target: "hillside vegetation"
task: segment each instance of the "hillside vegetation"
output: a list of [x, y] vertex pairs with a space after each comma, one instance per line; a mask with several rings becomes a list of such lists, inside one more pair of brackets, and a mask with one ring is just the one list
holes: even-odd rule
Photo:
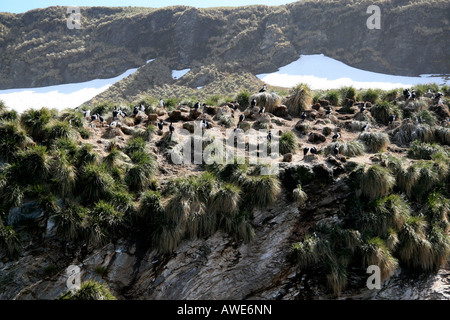
[[[4, 261], [17, 259], [33, 248], [44, 247], [61, 239], [76, 247], [83, 246], [86, 254], [121, 239], [137, 242], [142, 250], [156, 250], [161, 257], [169, 257], [185, 241], [208, 238], [220, 231], [230, 236], [240, 245], [253, 242], [255, 235], [254, 215], [259, 210], [267, 210], [282, 196], [297, 204], [301, 215], [306, 206], [311, 211], [326, 191], [340, 184], [343, 202], [326, 214], [333, 222], [322, 217], [302, 232], [292, 236], [291, 263], [297, 264], [301, 272], [324, 279], [331, 292], [339, 297], [353, 273], [364, 273], [367, 265], [380, 265], [384, 279], [389, 278], [399, 267], [420, 274], [434, 273], [447, 263], [450, 252], [448, 212], [449, 208], [450, 118], [448, 97], [440, 100], [426, 93], [428, 89], [449, 94], [449, 87], [417, 86], [418, 97], [414, 100], [403, 98], [401, 91], [359, 90], [347, 87], [337, 91], [335, 104], [324, 98], [333, 96], [331, 91], [312, 91], [303, 83], [281, 96], [273, 91], [259, 93], [261, 103], [266, 103], [271, 96], [279, 96], [270, 112], [260, 112], [262, 105], [249, 106], [251, 92], [236, 92], [234, 96], [211, 96], [197, 110], [193, 108], [195, 101], [171, 97], [165, 100], [166, 107], [159, 107], [158, 98], [149, 96], [122, 106], [129, 116], [112, 119], [113, 103], [93, 104], [91, 115], [103, 115], [103, 121], [84, 116], [82, 108], [59, 112], [47, 109], [29, 110], [19, 115], [0, 104], [0, 156], [3, 163], [0, 169], [0, 254]], [[265, 141], [268, 129], [274, 137], [266, 142], [270, 150], [280, 150], [271, 156], [281, 168], [279, 173], [267, 174], [267, 164], [251, 164], [248, 158], [228, 164], [210, 163], [177, 165], [173, 161], [184, 143], [200, 139], [203, 152], [208, 152], [224, 142], [207, 134], [214, 128], [221, 132], [234, 127], [238, 136], [253, 128]], [[294, 103], [304, 109], [304, 119], [291, 115], [287, 105]], [[192, 133], [202, 119], [209, 123], [202, 137], [195, 137]], [[398, 118], [386, 124], [383, 115], [387, 106], [389, 115], [396, 113]], [[362, 97], [367, 96], [377, 96], [364, 110]], [[252, 143], [247, 136], [245, 143], [248, 151]], [[145, 107], [145, 111], [132, 112], [135, 107]], [[165, 124], [161, 131], [157, 126], [161, 121]], [[172, 122], [175, 130], [171, 133], [168, 127]]]

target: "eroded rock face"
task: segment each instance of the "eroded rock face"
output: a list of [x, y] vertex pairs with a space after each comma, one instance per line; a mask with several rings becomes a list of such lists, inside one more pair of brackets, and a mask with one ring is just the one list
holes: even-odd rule
[[[437, 275], [412, 276], [400, 271], [385, 282], [380, 290], [369, 290], [366, 286], [367, 277], [360, 273], [349, 276], [348, 286], [339, 297], [333, 296], [318, 274], [303, 274], [290, 260], [290, 247], [311, 232], [317, 222], [332, 224], [342, 220], [339, 216], [351, 194], [343, 179], [335, 176], [332, 169], [323, 164], [300, 165], [291, 163], [281, 163], [280, 177], [284, 185], [295, 187], [301, 183], [309, 199], [299, 208], [290, 200], [287, 192], [271, 206], [261, 210], [253, 210], [252, 225], [255, 231], [254, 241], [247, 243], [237, 241], [225, 233], [220, 231], [207, 238], [183, 241], [174, 253], [162, 256], [155, 250], [138, 243], [122, 240], [90, 252], [83, 246], [76, 247], [63, 241], [51, 240], [44, 246], [25, 251], [17, 261], [0, 262], [0, 299], [54, 299], [67, 291], [67, 266], [76, 265], [80, 267], [82, 281], [92, 279], [107, 283], [114, 295], [120, 299], [170, 300], [179, 299], [197, 300], [202, 299], [282, 299], [286, 300], [301, 299], [446, 299], [450, 299], [450, 272], [448, 268], [442, 268]], [[327, 181], [328, 188], [325, 193], [321, 185], [322, 181]]]

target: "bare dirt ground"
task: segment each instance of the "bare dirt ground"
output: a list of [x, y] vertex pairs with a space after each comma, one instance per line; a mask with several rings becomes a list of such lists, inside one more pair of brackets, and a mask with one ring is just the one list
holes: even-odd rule
[[[112, 122], [112, 117], [108, 117], [103, 126], [97, 121], [89, 124], [87, 128], [92, 134], [90, 138], [82, 140], [86, 143], [92, 144], [94, 149], [102, 158], [108, 154], [108, 146], [112, 140], [116, 140], [117, 145], [122, 148], [126, 145], [128, 140], [133, 137], [132, 132], [138, 129], [145, 129], [151, 124], [155, 126], [160, 119], [164, 121], [163, 131], [157, 129], [148, 142], [148, 149], [156, 155], [160, 174], [158, 178], [164, 180], [174, 177], [186, 176], [203, 170], [201, 165], [195, 164], [188, 165], [184, 164], [180, 165], [171, 163], [166, 153], [157, 145], [165, 133], [169, 131], [169, 126], [171, 122], [175, 129], [174, 134], [182, 141], [192, 134], [183, 129], [183, 123], [190, 122], [200, 126], [200, 120], [188, 120], [189, 112], [183, 112], [186, 121], [180, 120], [175, 121], [170, 117], [171, 111], [159, 110], [158, 120], [144, 120], [134, 126], [135, 117], [129, 117], [122, 119], [123, 128], [116, 130], [116, 136], [112, 138], [105, 134], [109, 129], [108, 123]], [[302, 119], [289, 117], [282, 118], [269, 114], [271, 119], [270, 130], [274, 135], [279, 135], [283, 132], [290, 131], [294, 132], [298, 139], [298, 147], [292, 159], [292, 163], [316, 163], [325, 162], [330, 155], [322, 152], [313, 157], [304, 157], [303, 148], [308, 147], [314, 147], [320, 151], [324, 151], [329, 144], [337, 141], [342, 143], [357, 139], [361, 132], [348, 130], [345, 126], [345, 122], [353, 120], [358, 114], [339, 114], [339, 108], [333, 108], [332, 114], [326, 115], [323, 110], [319, 110], [315, 119], [307, 119], [302, 121], [310, 127], [309, 132], [303, 134], [294, 127]], [[213, 116], [206, 116], [204, 108], [199, 108], [203, 113], [199, 118], [209, 118], [214, 130], [219, 130], [225, 138], [226, 131], [231, 129], [224, 126]], [[313, 143], [308, 140], [310, 133], [322, 134], [324, 127], [330, 128], [331, 132], [324, 142]], [[347, 161], [352, 161], [361, 164], [368, 164], [373, 163], [371, 159], [376, 153], [366, 153], [360, 156], [348, 158]], [[399, 148], [391, 143], [385, 153], [401, 157], [406, 157], [406, 149]], [[236, 125], [239, 121], [239, 117], [245, 110], [236, 110], [226, 107], [216, 107], [216, 109], [225, 108], [225, 112], [234, 119]], [[368, 131], [388, 133], [395, 128], [381, 125], [372, 125]], [[252, 127], [262, 115], [255, 115], [254, 119], [245, 119]], [[333, 140], [332, 136], [339, 131], [341, 137], [337, 140]], [[258, 132], [259, 135], [267, 135], [267, 131]], [[370, 117], [370, 110], [363, 111]], [[277, 161], [283, 161], [281, 154]]]

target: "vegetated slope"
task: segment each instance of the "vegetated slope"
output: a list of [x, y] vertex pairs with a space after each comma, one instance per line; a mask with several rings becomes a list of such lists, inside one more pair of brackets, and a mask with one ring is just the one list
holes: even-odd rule
[[[413, 297], [443, 299], [448, 298], [448, 275], [445, 270], [450, 253], [449, 194], [450, 158], [449, 99], [434, 98], [428, 91], [449, 93], [449, 88], [432, 85], [415, 86], [416, 98], [403, 98], [400, 91], [342, 89], [312, 92], [304, 84], [292, 89], [289, 97], [283, 99], [270, 92], [253, 95], [257, 106], [249, 107], [224, 102], [192, 108], [188, 103], [170, 110], [145, 101], [137, 101], [135, 107], [145, 106], [145, 112], [124, 107], [129, 116], [113, 118], [114, 104], [97, 104], [91, 111], [92, 115], [101, 115], [104, 120], [83, 116], [82, 110], [29, 110], [20, 115], [0, 104], [0, 185], [0, 299], [54, 299], [66, 293], [67, 266], [81, 264], [83, 280], [97, 280], [108, 285], [113, 295], [121, 299], [303, 299], [347, 297], [392, 299]], [[264, 164], [230, 163], [173, 164], [181, 155], [181, 146], [200, 144], [203, 156], [225, 141], [210, 134], [216, 130], [222, 133], [235, 126], [238, 137], [247, 132], [246, 147], [249, 157], [261, 151], [252, 151], [250, 129], [270, 129], [274, 140], [268, 140], [267, 132], [255, 132], [275, 153], [278, 136], [279, 153], [270, 158], [281, 170], [271, 175], [263, 174]], [[368, 265], [379, 265], [383, 279], [394, 278], [383, 290], [367, 292], [366, 287]], [[201, 124], [200, 119], [210, 123], [200, 138], [192, 133]], [[173, 122], [174, 132], [167, 129]], [[162, 131], [156, 127], [162, 121]]]
[[[436, 74], [450, 74], [449, 24], [450, 8], [449, 1], [314, 1], [310, 0], [278, 7], [260, 6], [203, 9], [181, 6], [158, 9], [136, 8], [106, 8], [100, 7], [82, 8], [82, 30], [69, 30], [66, 25], [67, 15], [65, 6], [34, 10], [21, 14], [0, 13], [0, 88], [33, 87], [85, 81], [116, 76], [128, 69], [143, 66], [147, 60], [161, 58], [166, 69], [135, 85], [145, 88], [173, 83], [168, 70], [190, 68], [197, 73], [203, 67], [216, 69], [229, 74], [247, 72], [254, 74], [274, 71], [298, 58], [300, 54], [321, 53], [355, 67], [367, 70], [401, 75]], [[367, 7], [372, 4], [379, 5], [381, 10], [381, 30], [370, 30], [366, 27]], [[191, 86], [205, 86], [215, 78], [206, 78], [185, 84]]]

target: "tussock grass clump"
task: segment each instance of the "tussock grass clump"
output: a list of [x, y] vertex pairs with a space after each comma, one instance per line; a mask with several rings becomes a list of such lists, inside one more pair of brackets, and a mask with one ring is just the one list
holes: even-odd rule
[[345, 287], [347, 283], [347, 267], [350, 262], [351, 256], [361, 241], [359, 231], [348, 229], [343, 229], [338, 225], [330, 227], [318, 226], [317, 230], [314, 234], [306, 236], [304, 241], [292, 245], [291, 253], [301, 271], [316, 267], [320, 267], [326, 275], [328, 286], [331, 288], [335, 295], [339, 296], [341, 292]]
[[19, 118], [19, 114], [14, 110], [6, 111], [0, 111], [0, 121], [15, 121]]
[[51, 159], [50, 164], [51, 180], [53, 187], [54, 192], [64, 198], [70, 196], [75, 189], [77, 180], [77, 170], [75, 166], [70, 162], [65, 152], [57, 152], [55, 156]]
[[248, 108], [250, 99], [250, 94], [247, 90], [243, 90], [236, 96], [236, 100], [239, 104], [242, 109]]
[[450, 145], [450, 128], [447, 128], [439, 126], [437, 127], [436, 127], [434, 131], [434, 135], [436, 142], [447, 145]]
[[21, 246], [19, 235], [15, 232], [12, 226], [4, 226], [0, 218], [0, 252], [4, 252], [7, 257], [11, 259], [17, 258], [20, 252]]
[[357, 131], [357, 132], [361, 132], [364, 127], [364, 126], [368, 124], [366, 121], [351, 121], [350, 126], [350, 130], [354, 132]]
[[141, 138], [145, 141], [151, 141], [151, 140], [155, 133], [157, 129], [155, 125], [150, 124], [144, 129], [140, 129], [133, 132], [133, 138]]
[[429, 83], [427, 84], [418, 84], [412, 87], [413, 90], [414, 88], [416, 95], [416, 97], [420, 97], [427, 93], [429, 89], [432, 92], [438, 92], [439, 90], [439, 86], [435, 83]]
[[312, 94], [310, 88], [305, 84], [300, 84], [290, 89], [290, 96], [287, 97], [284, 103], [287, 107], [290, 114], [294, 116], [299, 116], [303, 111], [308, 110], [312, 102]]
[[401, 89], [391, 89], [393, 90], [384, 91], [381, 95], [381, 97], [380, 97], [382, 101], [386, 101], [391, 102], [398, 99], [400, 96]]
[[417, 124], [411, 121], [403, 121], [402, 125], [395, 131], [393, 140], [398, 144], [403, 145], [407, 145], [414, 140], [418, 140], [424, 142], [430, 143], [434, 141], [434, 133], [432, 128], [428, 125]]
[[376, 152], [385, 151], [390, 143], [389, 137], [386, 133], [378, 132], [365, 132], [361, 134], [360, 134], [358, 138], [358, 139], [362, 141], [366, 147], [367, 151], [375, 153]]
[[348, 87], [343, 87], [339, 88], [339, 92], [341, 100], [342, 101], [344, 101], [346, 99], [356, 100], [356, 90], [354, 87], [350, 86]]
[[446, 153], [444, 149], [441, 145], [437, 144], [433, 144], [423, 143], [419, 141], [413, 141], [408, 151], [408, 157], [414, 159], [418, 159], [431, 160], [435, 154], [440, 153], [446, 154], [444, 153]]
[[69, 291], [57, 299], [62, 300], [79, 300], [83, 301], [96, 300], [117, 300], [106, 285], [107, 284], [101, 284], [94, 280], [88, 280], [81, 283], [80, 289], [79, 289], [73, 294]]
[[423, 111], [420, 111], [412, 113], [411, 118], [415, 123], [421, 124], [425, 124], [431, 126], [432, 126], [436, 125], [437, 121], [437, 119], [435, 115], [430, 111], [426, 110], [421, 110]]
[[241, 188], [243, 189], [245, 194], [245, 198], [248, 202], [247, 203], [253, 206], [260, 208], [266, 207], [274, 202], [277, 198], [281, 190], [280, 182], [276, 176], [272, 175], [261, 175], [257, 176], [247, 176], [242, 182]]
[[47, 140], [52, 141], [61, 138], [72, 139], [76, 138], [76, 132], [67, 121], [52, 121], [47, 125], [45, 129], [47, 132]]
[[101, 165], [93, 164], [86, 164], [81, 170], [79, 178], [79, 182], [77, 186], [80, 193], [83, 199], [87, 203], [93, 203], [98, 201], [102, 199], [108, 198], [112, 193], [114, 185], [114, 180], [108, 172], [105, 166]]
[[323, 98], [331, 103], [331, 105], [336, 106], [338, 106], [340, 103], [340, 94], [338, 90], [332, 89], [331, 90], [327, 90]]
[[447, 232], [436, 224], [433, 224], [429, 233], [428, 238], [431, 244], [432, 248], [432, 266], [431, 268], [432, 272], [436, 272], [442, 267], [446, 265], [450, 256], [450, 237]]
[[396, 115], [397, 119], [401, 119], [401, 113], [400, 109], [396, 106], [389, 102], [383, 102], [378, 103], [372, 106], [370, 110], [371, 114], [376, 120], [379, 123], [386, 125], [388, 125], [389, 121], [389, 117], [392, 115]]
[[409, 270], [424, 272], [428, 273], [434, 270], [433, 262], [432, 246], [426, 237], [426, 230], [428, 224], [424, 217], [410, 216], [406, 221], [399, 233], [399, 243], [397, 249], [397, 253], [401, 263], [405, 265]]
[[74, 203], [66, 203], [64, 207], [51, 218], [55, 224], [56, 234], [62, 238], [71, 241], [75, 241], [80, 239], [87, 235], [86, 227], [83, 222], [89, 213], [88, 209]]
[[230, 115], [224, 115], [219, 118], [219, 124], [224, 126], [226, 128], [230, 128], [235, 127], [236, 123], [235, 119]]
[[388, 195], [391, 191], [395, 184], [395, 179], [387, 168], [382, 167], [382, 166], [378, 164], [369, 167], [365, 169], [363, 174], [361, 178], [360, 187], [363, 196], [368, 198], [368, 199], [372, 200]]
[[362, 261], [364, 266], [367, 267], [371, 265], [376, 265], [380, 267], [381, 273], [381, 280], [383, 281], [391, 276], [396, 269], [398, 268], [399, 264], [397, 260], [393, 256], [383, 240], [379, 237], [375, 237], [367, 240], [360, 248], [362, 256]]
[[118, 232], [124, 219], [123, 220], [124, 216], [123, 212], [118, 211], [112, 203], [101, 200], [96, 203], [90, 215], [89, 214], [90, 219], [89, 223], [90, 237], [89, 237], [93, 244], [102, 244], [107, 236], [112, 240], [118, 236]]
[[294, 201], [300, 206], [301, 206], [305, 203], [308, 198], [307, 193], [302, 190], [302, 186], [300, 184], [293, 190], [292, 194]]
[[143, 151], [135, 151], [129, 156], [133, 164], [132, 166], [128, 167], [125, 180], [130, 189], [137, 192], [142, 191], [148, 187], [151, 183], [153, 177], [157, 170], [157, 167], [155, 157], [151, 154], [147, 153]]
[[46, 180], [49, 175], [50, 171], [50, 157], [45, 146], [36, 145], [20, 153], [19, 155], [17, 164], [18, 164], [20, 168], [18, 171], [18, 178], [23, 180], [21, 182], [28, 183], [40, 183]]
[[368, 228], [374, 231], [375, 234], [386, 235], [390, 229], [397, 231], [400, 230], [406, 219], [410, 214], [411, 210], [407, 202], [398, 195], [393, 194], [379, 199], [375, 201], [374, 206], [375, 220]]
[[381, 90], [373, 89], [367, 89], [359, 94], [356, 98], [360, 101], [367, 101], [372, 103], [373, 106], [378, 100], [379, 99]]
[[59, 114], [57, 118], [61, 121], [69, 123], [72, 127], [79, 129], [84, 127], [87, 123], [87, 122], [82, 113], [69, 109], [63, 111]]
[[31, 109], [27, 110], [21, 114], [20, 119], [20, 123], [27, 133], [27, 134], [33, 138], [33, 140], [41, 142], [45, 139], [46, 135], [46, 126], [50, 121], [53, 117], [53, 113], [47, 108], [43, 108], [39, 110]]
[[18, 152], [29, 146], [32, 146], [34, 143], [19, 126], [17, 122], [7, 121], [0, 121], [0, 157], [5, 161], [10, 162], [14, 161], [17, 157]]
[[407, 168], [404, 172], [402, 179], [400, 179], [400, 186], [406, 193], [409, 198], [414, 199], [419, 201], [423, 200], [426, 195], [434, 188], [438, 185], [445, 176], [440, 175], [438, 171], [439, 167], [435, 166], [434, 162], [430, 161], [420, 160]]
[[428, 105], [426, 101], [420, 100], [413, 100], [415, 101], [410, 100], [409, 101], [403, 102], [399, 104], [402, 109], [407, 113], [415, 112], [424, 111], [428, 109]]
[[275, 93], [261, 92], [263, 93], [258, 93], [253, 95], [250, 97], [250, 101], [254, 99], [256, 99], [256, 105], [260, 107], [265, 107], [265, 111], [268, 112], [273, 112], [273, 111], [277, 106], [281, 105], [281, 97]]
[[434, 191], [436, 192], [432, 192], [428, 195], [426, 205], [427, 205], [426, 212], [427, 215], [430, 219], [431, 223], [436, 224], [443, 229], [444, 233], [449, 231], [450, 227], [449, 221], [450, 209], [450, 200], [448, 199], [439, 192]]
[[140, 137], [134, 137], [129, 140], [128, 140], [127, 144], [124, 149], [124, 152], [128, 155], [130, 155], [134, 153], [135, 152], [144, 152], [146, 147], [146, 143], [143, 138], [139, 136]]
[[325, 154], [333, 154], [333, 150], [337, 144], [339, 149], [339, 154], [343, 155], [347, 157], [354, 157], [359, 156], [365, 153], [365, 147], [363, 143], [357, 140], [351, 140], [353, 141], [343, 142], [335, 142], [328, 145], [325, 149]]
[[294, 153], [297, 151], [298, 147], [298, 140], [295, 134], [291, 131], [286, 131], [288, 132], [283, 132], [279, 140], [279, 151], [281, 155], [283, 155], [289, 153]]

